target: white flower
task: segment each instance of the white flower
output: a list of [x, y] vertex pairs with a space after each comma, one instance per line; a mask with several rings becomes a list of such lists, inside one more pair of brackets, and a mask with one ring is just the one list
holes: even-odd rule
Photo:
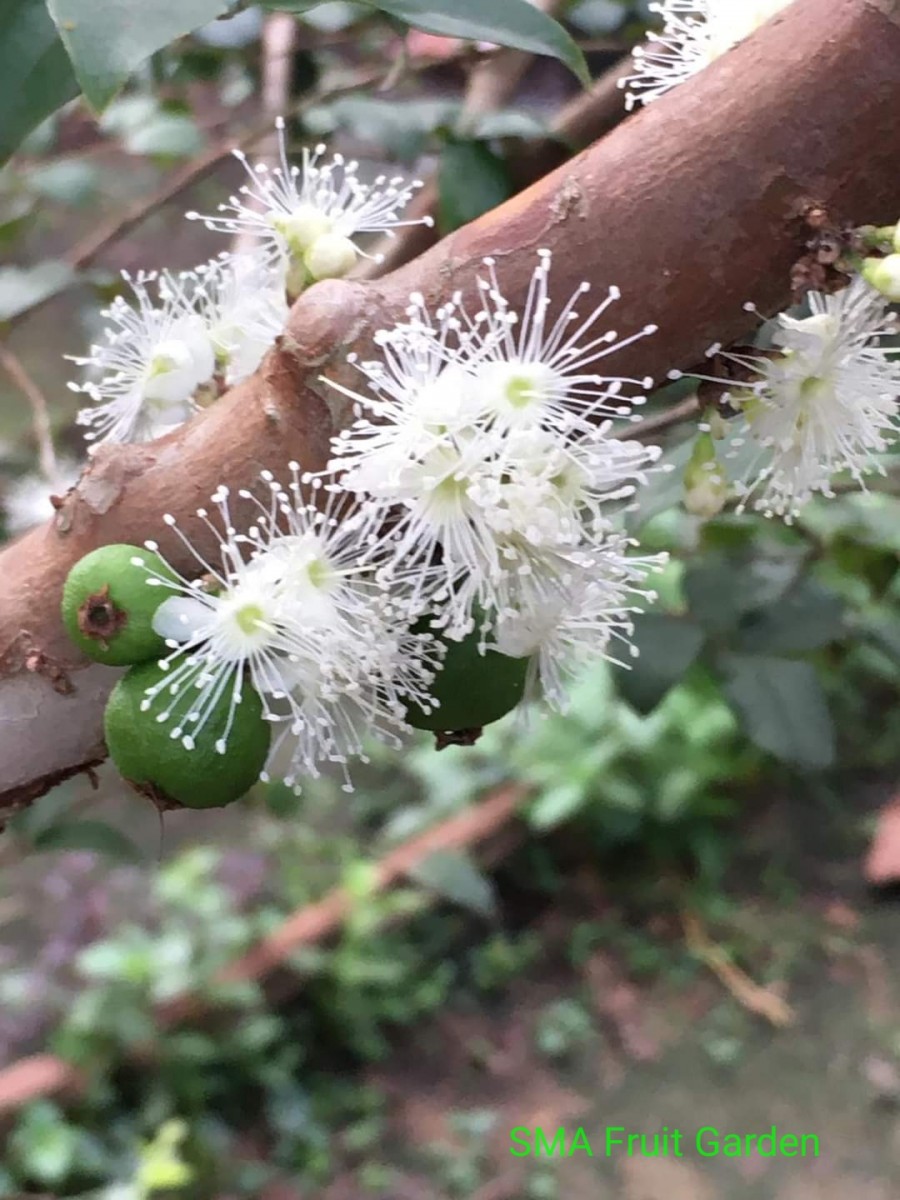
[[882, 339], [895, 332], [896, 320], [888, 311], [887, 303], [860, 278], [835, 295], [808, 293], [811, 315], [801, 318], [780, 314], [772, 339], [775, 350], [767, 355], [726, 353], [722, 356], [753, 376], [747, 384], [736, 385], [730, 398], [742, 408], [745, 433], [762, 451], [738, 491], [742, 497], [741, 510], [752, 500], [754, 509], [791, 520], [815, 492], [830, 496], [832, 476], [845, 470], [859, 483], [870, 470], [884, 471], [877, 460], [900, 431], [900, 365], [894, 347], [882, 345]]
[[683, 504], [686, 510], [693, 515], [709, 521], [724, 509], [728, 499], [730, 488], [724, 472], [718, 460], [715, 441], [707, 427], [697, 437], [691, 457], [685, 471]]
[[644, 397], [635, 393], [623, 404], [622, 389], [649, 389], [652, 385], [652, 378], [633, 379], [597, 374], [595, 364], [657, 330], [652, 324], [623, 339], [613, 330], [597, 330], [598, 322], [621, 296], [618, 288], [610, 287], [605, 297], [583, 318], [575, 307], [591, 291], [591, 284], [583, 282], [552, 320], [549, 285], [552, 257], [550, 250], [538, 250], [538, 264], [533, 273], [521, 314], [513, 310], [500, 289], [494, 258], [485, 258], [486, 277], [478, 280], [483, 306], [471, 322], [468, 351], [479, 378], [478, 397], [486, 415], [510, 427], [534, 425], [570, 432], [599, 417], [626, 417], [637, 420], [632, 409], [643, 403]]
[[541, 697], [552, 707], [563, 711], [567, 704], [569, 683], [593, 662], [602, 659], [626, 666], [614, 653], [617, 642], [629, 658], [638, 654], [630, 639], [633, 632], [633, 616], [657, 596], [642, 586], [650, 572], [662, 569], [668, 556], [634, 557], [629, 552], [638, 543], [621, 533], [608, 536], [601, 545], [584, 549], [560, 562], [559, 586], [536, 595], [528, 595], [532, 582], [525, 580], [525, 586], [500, 614], [495, 630], [496, 649], [514, 657], [531, 657], [527, 693], [533, 698]]
[[772, 17], [786, 7], [790, 0], [662, 0], [649, 8], [663, 17], [663, 28], [660, 33], [648, 32], [647, 43], [633, 51], [635, 74], [621, 81], [619, 85], [630, 89], [626, 95], [626, 106], [630, 111], [638, 102], [649, 103], [700, 71], [727, 51], [753, 33]]
[[309, 280], [345, 275], [354, 264], [358, 254], [367, 257], [354, 240], [359, 234], [382, 232], [390, 235], [400, 225], [431, 223], [430, 217], [412, 221], [399, 220], [399, 212], [422, 185], [420, 181], [407, 182], [401, 177], [378, 176], [370, 185], [360, 181], [357, 174], [360, 165], [337, 154], [324, 163], [325, 145], [302, 151], [302, 166], [291, 165], [287, 157], [284, 119], [276, 121], [281, 165], [271, 170], [263, 163], [251, 165], [242, 151], [234, 151], [251, 178], [227, 204], [219, 205], [220, 216], [203, 216], [192, 211], [187, 218], [203, 220], [208, 228], [234, 235], [247, 232], [259, 238], [282, 264], [304, 268]]
[[164, 518], [192, 553], [204, 574], [200, 580], [183, 580], [157, 610], [153, 625], [173, 651], [163, 662], [168, 672], [164, 681], [149, 690], [143, 705], [191, 750], [215, 705], [230, 690], [230, 717], [216, 748], [224, 753], [234, 712], [247, 679], [261, 697], [265, 717], [276, 727], [266, 779], [277, 768], [291, 786], [303, 775], [317, 775], [322, 761], [343, 763], [361, 754], [364, 735], [394, 739], [402, 728], [405, 699], [425, 699], [437, 660], [433, 637], [408, 633], [406, 609], [393, 604], [371, 569], [358, 565], [358, 526], [330, 497], [324, 509], [303, 501], [299, 467], [291, 464], [291, 485], [286, 489], [264, 471], [265, 503], [247, 490], [239, 493], [246, 519], [238, 531], [224, 486], [212, 497], [220, 518], [214, 523], [205, 509], [197, 513], [217, 539], [220, 563], [211, 565], [168, 517]]
[[[235, 709], [239, 702], [247, 674], [262, 699], [267, 717], [272, 715], [268, 697], [282, 694], [281, 661], [303, 644], [303, 629], [294, 622], [285, 622], [279, 606], [280, 597], [264, 558], [253, 557], [245, 538], [237, 533], [230, 518], [228, 488], [222, 487], [211, 497], [219, 513], [222, 530], [209, 517], [208, 509], [199, 509], [196, 514], [217, 540], [219, 562], [207, 561], [178, 527], [169, 513], [163, 519], [191, 552], [203, 574], [192, 580], [179, 576], [180, 585], [168, 583], [149, 568], [150, 576], [176, 592], [158, 606], [152, 624], [173, 652], [160, 662], [168, 670], [165, 680], [147, 691], [142, 710], [156, 709], [156, 721], [171, 724], [170, 734], [190, 750], [224, 692], [231, 691], [229, 718], [215, 749], [224, 754]], [[148, 541], [147, 548], [158, 552], [158, 544]]]
[[[268, 510], [247, 492], [242, 497], [257, 504], [257, 521], [248, 536], [278, 593], [286, 619], [300, 613], [309, 638], [306, 653], [293, 653], [281, 671], [284, 693], [275, 707], [281, 717], [270, 758], [290, 787], [302, 776], [317, 776], [321, 761], [345, 765], [353, 757], [364, 758], [363, 739], [374, 737], [398, 745], [398, 734], [407, 728], [404, 715], [407, 702], [426, 703], [439, 658], [439, 647], [432, 636], [409, 631], [409, 611], [402, 598], [390, 595], [378, 573], [378, 553], [364, 564], [360, 559], [368, 536], [364, 525], [352, 512], [342, 491], [323, 487], [320, 479], [300, 474], [298, 464], [291, 463], [291, 482], [286, 489], [267, 471], [262, 476], [270, 491]], [[319, 503], [310, 505], [303, 500], [303, 487], [311, 488]], [[351, 785], [345, 768], [345, 787]]]
[[16, 479], [4, 488], [1, 501], [4, 514], [4, 525], [8, 536], [16, 535], [50, 519], [55, 511], [50, 499], [51, 495], [64, 495], [78, 480], [82, 466], [68, 460], [58, 461], [56, 477], [51, 481], [36, 473], [26, 474]]
[[[608, 301], [584, 321], [575, 316], [572, 300], [548, 327], [546, 281], [549, 257], [542, 253], [520, 322], [501, 296], [491, 261], [482, 294], [487, 306], [470, 318], [456, 296], [430, 319], [420, 295], [413, 295], [408, 322], [376, 338], [384, 359], [356, 364], [371, 386], [369, 396], [332, 384], [356, 401], [357, 421], [335, 439], [331, 471], [342, 472], [342, 487], [364, 499], [371, 528], [387, 526], [390, 552], [411, 588], [414, 607], [433, 606], [437, 624], [445, 624], [453, 637], [471, 629], [476, 608], [491, 613], [509, 576], [554, 574], [556, 557], [589, 537], [603, 538], [616, 502], [629, 498], [660, 451], [614, 437], [609, 413], [632, 416], [621, 392], [632, 381], [597, 376], [585, 370], [616, 343], [616, 334], [596, 336], [588, 331]], [[605, 421], [593, 425], [587, 417], [605, 416]]]
[[[93, 377], [83, 384], [69, 383], [70, 390], [87, 395], [93, 404], [79, 412], [77, 422], [91, 427], [85, 439], [120, 442], [150, 440], [182, 423], [195, 409], [194, 395], [212, 377], [215, 369], [214, 349], [204, 322], [193, 307], [183, 281], [166, 274], [141, 274], [134, 279], [125, 276], [135, 294], [137, 308], [118, 296], [102, 315], [111, 323], [105, 330], [105, 343], [92, 346], [88, 357], [68, 356], [77, 364], [88, 367]], [[151, 298], [149, 287], [155, 283], [156, 299]]]
[[288, 312], [281, 273], [264, 259], [251, 255], [232, 256], [224, 254], [194, 272], [184, 274], [181, 278], [194, 284], [192, 301], [206, 324], [217, 362], [228, 387], [236, 384], [254, 372], [265, 354], [284, 327]]

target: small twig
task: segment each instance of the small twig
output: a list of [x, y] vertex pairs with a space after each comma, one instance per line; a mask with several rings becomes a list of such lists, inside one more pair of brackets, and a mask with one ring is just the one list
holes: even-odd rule
[[698, 397], [694, 394], [673, 405], [665, 411], [635, 423], [617, 432], [615, 436], [620, 439], [635, 440], [643, 440], [693, 418], [702, 410]]
[[723, 947], [713, 942], [694, 913], [684, 912], [682, 919], [688, 949], [713, 972], [738, 1003], [753, 1014], [764, 1019], [777, 1028], [787, 1027], [795, 1021], [795, 1014], [790, 1005], [772, 989], [758, 984], [733, 962]]
[[32, 423], [38, 450], [39, 463], [41, 472], [47, 481], [54, 486], [60, 482], [47, 401], [42, 391], [31, 377], [19, 359], [8, 346], [0, 343], [0, 362], [13, 382], [28, 399], [32, 412]]
[[576, 94], [571, 101], [562, 108], [552, 123], [551, 131], [555, 137], [576, 147], [581, 147], [597, 140], [623, 121], [627, 115], [620, 80], [632, 73], [633, 69], [631, 59], [627, 58], [606, 71], [596, 79], [589, 90]]
[[[260, 155], [265, 160], [274, 160], [277, 149], [277, 138], [275, 132], [275, 120], [289, 110], [292, 60], [299, 25], [291, 13], [273, 12], [267, 15], [263, 25], [261, 44], [261, 87], [260, 91], [261, 113], [269, 131], [260, 149]], [[244, 230], [235, 236], [233, 243], [233, 254], [249, 253], [256, 239], [252, 232]], [[258, 209], [262, 204], [256, 196], [251, 196], [249, 204]]]
[[379, 92], [389, 92], [399, 84], [409, 66], [410, 58], [406, 38], [400, 41], [399, 51], [392, 67], [388, 74], [378, 87]]

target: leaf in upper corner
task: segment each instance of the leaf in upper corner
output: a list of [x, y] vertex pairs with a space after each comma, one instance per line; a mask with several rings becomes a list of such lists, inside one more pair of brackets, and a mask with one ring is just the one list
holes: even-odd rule
[[158, 50], [220, 16], [231, 7], [229, 0], [77, 0], [47, 0], [47, 7], [64, 44], [79, 84], [89, 104], [97, 111], [101, 111], [117, 93], [131, 74]]
[[[591, 82], [584, 55], [573, 39], [560, 23], [525, 0], [363, 0], [367, 6], [381, 11], [425, 32], [473, 41], [486, 41], [532, 53], [556, 58], [567, 66], [586, 87]], [[265, 0], [265, 7], [303, 13], [316, 6], [308, 0]]]
[[0, 136], [0, 166], [6, 161], [30, 132], [57, 109], [77, 95], [79, 88], [64, 47], [48, 14], [44, 0], [0, 0]]

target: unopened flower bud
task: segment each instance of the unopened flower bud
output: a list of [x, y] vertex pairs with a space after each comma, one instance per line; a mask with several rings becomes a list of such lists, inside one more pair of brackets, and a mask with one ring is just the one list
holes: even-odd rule
[[729, 487], [716, 456], [715, 444], [710, 434], [702, 434], [698, 438], [684, 476], [685, 492], [683, 502], [688, 512], [703, 519], [707, 520], [719, 514], [724, 508], [728, 498]]
[[319, 237], [307, 251], [304, 257], [304, 263], [309, 274], [315, 280], [330, 278], [342, 278], [356, 265], [357, 253], [354, 243], [347, 237], [330, 233]]
[[865, 258], [861, 273], [862, 277], [874, 288], [893, 303], [900, 302], [900, 251], [883, 258]]
[[313, 205], [302, 203], [288, 214], [276, 213], [271, 218], [272, 226], [284, 239], [290, 252], [294, 254], [301, 254], [307, 250], [320, 238], [331, 231], [333, 221]]

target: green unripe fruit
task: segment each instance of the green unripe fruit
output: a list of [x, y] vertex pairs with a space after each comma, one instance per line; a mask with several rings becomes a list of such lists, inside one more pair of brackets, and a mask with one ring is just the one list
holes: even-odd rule
[[[474, 733], [511, 712], [524, 698], [529, 658], [513, 658], [491, 649], [479, 652], [482, 636], [477, 629], [460, 641], [445, 640], [446, 652], [442, 667], [431, 686], [431, 693], [438, 706], [427, 713], [416, 705], [409, 705], [406, 715], [408, 723], [416, 728], [443, 734], [470, 731]], [[428, 629], [427, 623], [420, 623], [418, 630]]]
[[[155, 577], [177, 582], [177, 577], [160, 556], [153, 551], [126, 544], [115, 544], [98, 548], [80, 559], [71, 570], [64, 586], [62, 602], [63, 621], [71, 639], [89, 658], [111, 665], [128, 665], [162, 657], [166, 652], [165, 640], [152, 629], [153, 616], [162, 602], [175, 593], [164, 584], [149, 582]], [[134, 559], [140, 559], [143, 565], [135, 564]]]
[[222, 807], [242, 797], [257, 780], [267, 759], [272, 725], [264, 719], [261, 698], [248, 682], [244, 686], [241, 701], [235, 708], [224, 754], [216, 751], [216, 741], [225, 735], [231, 704], [232, 685], [226, 686], [202, 727], [193, 733], [194, 748], [186, 749], [180, 738], [171, 738], [172, 722], [158, 722], [154, 710], [141, 711], [146, 691], [170, 674], [153, 661], [132, 667], [115, 687], [107, 704], [104, 723], [106, 743], [111, 757], [124, 778], [157, 802], [174, 801], [187, 808]]

